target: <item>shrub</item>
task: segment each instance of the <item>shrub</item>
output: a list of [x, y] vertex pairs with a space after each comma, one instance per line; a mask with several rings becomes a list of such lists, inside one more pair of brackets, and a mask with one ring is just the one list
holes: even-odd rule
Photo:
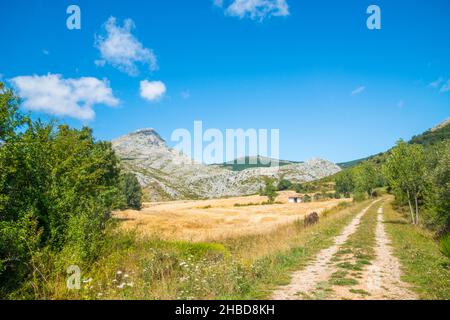
[[450, 141], [446, 141], [435, 146], [429, 153], [427, 181], [427, 187], [425, 193], [425, 205], [427, 209], [425, 220], [426, 224], [432, 226], [435, 231], [439, 234], [444, 234], [450, 232], [450, 148]]
[[267, 180], [265, 186], [265, 187], [261, 195], [266, 196], [267, 196], [268, 200], [267, 202], [268, 204], [272, 204], [274, 203], [276, 198], [278, 195], [277, 191], [276, 193], [276, 189], [273, 185], [273, 182], [269, 180]]
[[125, 208], [135, 209], [136, 210], [140, 210], [142, 206], [142, 191], [141, 186], [135, 175], [131, 173], [126, 173], [121, 175], [120, 188], [124, 201]]
[[319, 193], [315, 193], [313, 197], [314, 201], [321, 201], [319, 200], [323, 199], [323, 195]]
[[280, 181], [279, 182], [277, 188], [278, 191], [282, 191], [291, 189], [293, 185], [289, 180], [283, 179]]
[[360, 202], [365, 200], [366, 199], [366, 195], [365, 192], [356, 192], [353, 196], [353, 201], [356, 202]]
[[304, 192], [302, 191], [304, 190], [302, 185], [298, 183], [294, 185], [294, 188], [295, 192], [300, 193]]
[[448, 234], [442, 238], [441, 241], [441, 251], [444, 255], [450, 259], [450, 234]]
[[72, 129], [65, 125], [58, 126], [31, 120], [19, 112], [18, 105], [19, 101], [9, 89], [0, 91], [0, 263], [0, 298], [6, 297], [20, 287], [24, 289], [24, 295], [36, 293], [39, 288], [39, 284], [29, 282], [38, 279], [33, 276], [44, 272], [40, 270], [48, 267], [42, 262], [61, 255], [66, 249], [74, 264], [91, 262], [96, 257], [109, 214], [119, 191], [119, 163], [110, 143], [94, 141], [91, 129], [85, 127], [80, 130]]

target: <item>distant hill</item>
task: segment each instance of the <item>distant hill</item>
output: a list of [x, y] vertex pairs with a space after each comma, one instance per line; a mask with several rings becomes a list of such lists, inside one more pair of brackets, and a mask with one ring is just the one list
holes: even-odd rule
[[365, 157], [367, 158], [363, 158], [351, 161], [341, 163], [337, 163], [337, 165], [343, 169], [352, 167], [358, 165], [358, 164], [367, 160], [371, 158], [369, 157]]
[[[450, 139], [450, 119], [447, 119], [438, 125], [431, 129], [430, 129], [423, 133], [413, 137], [409, 142], [411, 144], [420, 144], [425, 146], [429, 146], [445, 140]], [[336, 164], [343, 169], [350, 168], [355, 166], [365, 161], [370, 160], [374, 161], [375, 163], [379, 163], [383, 162], [384, 156], [386, 152], [364, 158], [342, 163]]]
[[410, 142], [414, 144], [431, 145], [445, 140], [450, 139], [450, 119], [446, 120], [437, 126], [419, 135], [413, 137]]
[[[272, 162], [277, 160], [266, 157], [260, 156], [255, 156], [251, 157], [247, 156], [242, 158], [241, 158], [230, 161], [223, 164], [215, 164], [215, 166], [228, 169], [232, 171], [241, 171], [252, 168], [261, 168], [270, 167]], [[279, 160], [279, 166], [284, 166], [294, 164], [303, 163], [299, 162], [284, 160]]]
[[[313, 181], [336, 173], [341, 170], [336, 164], [320, 159], [312, 159], [302, 163], [296, 163], [282, 160], [280, 167], [263, 166], [268, 159], [260, 157], [258, 159], [250, 158], [246, 159], [247, 166], [232, 162], [224, 165], [208, 165], [195, 162], [179, 152], [168, 147], [166, 143], [154, 129], [142, 129], [111, 141], [113, 147], [120, 158], [124, 170], [135, 174], [143, 188], [145, 200], [156, 201], [182, 199], [199, 199], [256, 194], [260, 188], [264, 187], [266, 178], [279, 180], [283, 178], [295, 183]], [[255, 165], [250, 164], [252, 159], [257, 160]]]

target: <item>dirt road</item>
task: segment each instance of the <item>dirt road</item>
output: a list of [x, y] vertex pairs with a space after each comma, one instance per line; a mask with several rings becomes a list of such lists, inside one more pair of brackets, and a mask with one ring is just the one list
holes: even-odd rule
[[[392, 251], [384, 225], [382, 204], [379, 200], [374, 202], [355, 216], [351, 222], [339, 236], [335, 237], [333, 245], [319, 252], [315, 259], [304, 269], [294, 273], [290, 284], [280, 287], [273, 293], [272, 298], [276, 300], [322, 299], [331, 299], [335, 300], [346, 299], [414, 299], [418, 298], [409, 289], [407, 285], [401, 280], [401, 267], [397, 258], [393, 256]], [[361, 228], [362, 218], [367, 214], [377, 215], [372, 218], [375, 223], [371, 225], [369, 219], [364, 220], [365, 228], [374, 229], [374, 235], [373, 248], [368, 248], [374, 253], [374, 257], [369, 261], [356, 257], [362, 248], [352, 248], [355, 244], [348, 239]], [[371, 236], [368, 232], [367, 237]]]

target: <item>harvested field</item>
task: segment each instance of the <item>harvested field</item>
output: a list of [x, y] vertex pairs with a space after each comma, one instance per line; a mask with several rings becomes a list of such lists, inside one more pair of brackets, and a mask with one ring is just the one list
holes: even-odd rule
[[208, 241], [219, 240], [227, 238], [271, 231], [278, 226], [302, 219], [306, 215], [315, 211], [320, 213], [335, 206], [344, 201], [350, 201], [350, 199], [333, 199], [325, 201], [306, 203], [288, 203], [288, 198], [297, 194], [289, 191], [280, 193], [277, 199], [277, 204], [269, 205], [261, 203], [266, 202], [266, 197], [258, 196], [237, 197], [222, 199], [191, 201], [181, 201], [146, 203], [141, 211], [128, 210], [117, 212], [113, 215], [120, 220], [123, 228], [130, 230], [136, 229], [138, 233], [146, 236], [151, 235], [170, 240]]

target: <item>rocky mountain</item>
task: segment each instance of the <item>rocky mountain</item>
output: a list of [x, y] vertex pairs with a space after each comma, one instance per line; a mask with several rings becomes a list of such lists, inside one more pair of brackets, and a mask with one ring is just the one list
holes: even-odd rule
[[341, 170], [338, 166], [328, 161], [320, 159], [314, 159], [301, 163], [292, 163], [277, 167], [252, 167], [247, 169], [234, 171], [230, 167], [214, 165], [207, 165], [194, 162], [186, 156], [168, 147], [166, 143], [154, 129], [142, 129], [112, 141], [113, 147], [121, 159], [125, 169], [135, 174], [144, 189], [146, 200], [154, 201], [182, 199], [215, 198], [219, 197], [244, 195], [256, 193], [264, 183], [265, 178], [284, 178], [294, 182], [313, 181], [333, 174]]

